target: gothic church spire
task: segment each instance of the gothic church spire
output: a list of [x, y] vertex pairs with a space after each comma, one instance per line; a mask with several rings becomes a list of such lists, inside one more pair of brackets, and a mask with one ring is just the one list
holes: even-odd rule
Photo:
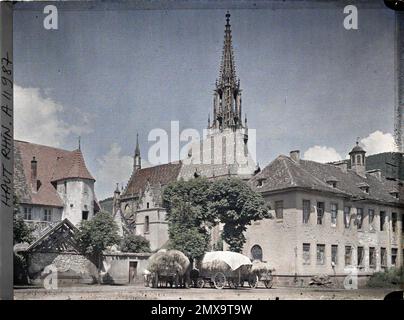
[[208, 128], [213, 129], [218, 129], [222, 130], [226, 129], [230, 129], [234, 130], [244, 128], [241, 119], [241, 95], [240, 82], [236, 76], [235, 62], [232, 44], [232, 38], [230, 20], [230, 13], [227, 12], [222, 56], [219, 74], [219, 79], [216, 80], [213, 105], [213, 119], [212, 124], [208, 124]]

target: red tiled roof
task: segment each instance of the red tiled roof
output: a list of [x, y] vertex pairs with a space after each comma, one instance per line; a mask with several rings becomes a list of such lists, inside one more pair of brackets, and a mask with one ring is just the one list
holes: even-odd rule
[[[72, 178], [94, 179], [86, 168], [83, 156], [80, 150], [70, 151], [52, 147], [15, 140], [16, 155], [15, 160], [15, 171], [24, 171], [15, 173], [24, 181], [19, 181], [18, 188], [16, 185], [16, 193], [19, 194], [20, 189], [24, 189], [25, 195], [20, 202], [41, 205], [63, 207], [63, 203], [52, 183], [58, 180]], [[34, 156], [37, 161], [37, 178], [40, 182], [38, 192], [33, 192], [30, 184], [31, 178], [31, 161]]]
[[142, 169], [138, 170], [132, 175], [124, 192], [123, 197], [132, 195], [133, 194], [137, 194], [143, 190], [148, 182], [152, 186], [160, 184], [163, 186], [173, 181], [177, 180], [181, 167], [181, 162], [176, 163], [170, 163]]

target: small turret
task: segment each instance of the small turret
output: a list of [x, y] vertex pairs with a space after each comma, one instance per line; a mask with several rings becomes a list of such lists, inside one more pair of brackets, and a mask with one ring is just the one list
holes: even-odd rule
[[136, 146], [134, 156], [134, 171], [141, 169], [141, 159], [139, 143], [138, 138], [138, 133], [137, 135], [136, 142]]
[[356, 145], [353, 148], [349, 153], [351, 165], [351, 169], [355, 171], [357, 174], [361, 175], [365, 175], [366, 167], [366, 160], [365, 156], [366, 152], [363, 148], [359, 146], [359, 141], [356, 141]]

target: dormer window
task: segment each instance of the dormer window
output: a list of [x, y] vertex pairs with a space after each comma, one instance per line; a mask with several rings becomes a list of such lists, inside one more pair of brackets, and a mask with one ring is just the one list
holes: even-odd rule
[[257, 187], [262, 187], [263, 186], [266, 179], [265, 178], [261, 178], [257, 180]]
[[327, 184], [333, 188], [337, 188], [338, 181], [335, 177], [331, 177], [327, 179], [326, 182]]
[[365, 183], [361, 183], [356, 186], [364, 192], [364, 193], [369, 194], [369, 185]]
[[396, 191], [392, 191], [391, 190], [390, 195], [397, 199], [399, 198], [399, 193]]

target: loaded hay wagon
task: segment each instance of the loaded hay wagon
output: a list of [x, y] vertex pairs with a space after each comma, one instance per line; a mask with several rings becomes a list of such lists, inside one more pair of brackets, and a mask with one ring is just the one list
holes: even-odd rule
[[177, 287], [184, 287], [186, 284], [186, 275], [188, 270], [190, 266], [190, 262], [188, 258], [181, 252], [177, 250], [165, 250], [163, 249], [154, 254], [149, 258], [149, 262], [147, 270], [150, 272], [149, 279], [150, 287], [156, 288], [164, 286]]
[[193, 282], [197, 287], [202, 288], [208, 284], [213, 288], [219, 289], [223, 289], [226, 285], [234, 289], [238, 287], [247, 280], [248, 281], [254, 280], [256, 277], [251, 271], [252, 263], [248, 257], [239, 253], [228, 251], [215, 251], [211, 252], [207, 252], [204, 256], [200, 264], [199, 270], [194, 269], [192, 274]]
[[258, 286], [259, 280], [263, 282], [265, 287], [268, 288], [272, 288], [273, 282], [273, 276], [272, 274], [275, 269], [271, 268], [269, 264], [265, 262], [257, 261], [253, 261], [253, 263], [250, 271], [253, 276], [254, 277], [250, 277], [250, 279], [249, 283], [250, 287], [256, 288]]

